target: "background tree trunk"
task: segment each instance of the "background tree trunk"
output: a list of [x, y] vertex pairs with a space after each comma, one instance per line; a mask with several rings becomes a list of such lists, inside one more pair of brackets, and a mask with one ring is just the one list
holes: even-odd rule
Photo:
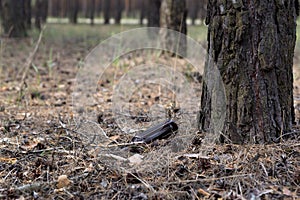
[[143, 0], [140, 0], [139, 2], [140, 6], [139, 4], [140, 10], [140, 15], [139, 24], [142, 25], [143, 25], [143, 21], [145, 17], [146, 13], [146, 4], [147, 2]]
[[43, 24], [44, 23], [46, 23], [48, 15], [48, 0], [43, 0], [42, 3], [42, 8], [41, 6], [42, 11], [41, 16]]
[[192, 25], [195, 25], [195, 22], [198, 16], [198, 12], [200, 8], [200, 3], [203, 3], [203, 0], [187, 0], [188, 14], [192, 21]]
[[[186, 22], [187, 12], [186, 5], [185, 1], [181, 0], [163, 0], [161, 5], [160, 20], [160, 27], [165, 28], [171, 29], [182, 33], [186, 35], [187, 33], [187, 27]], [[175, 52], [177, 52], [177, 45], [180, 49], [180, 53], [181, 51], [185, 56], [186, 48], [186, 37], [183, 37], [179, 40], [172, 35], [168, 35], [164, 30], [161, 30], [160, 34], [163, 42], [165, 46], [169, 46], [166, 48], [171, 49]]]
[[[262, 143], [277, 142], [281, 134], [291, 130], [294, 119], [293, 96], [293, 75], [292, 73], [294, 50], [296, 38], [296, 15], [295, 0], [279, 1], [269, 1], [265, 0], [259, 1], [227, 1], [211, 0], [208, 4], [208, 11], [206, 22], [209, 25], [208, 30], [208, 53], [210, 56], [207, 61], [206, 72], [216, 66], [220, 73], [224, 85], [226, 101], [225, 121], [222, 125], [222, 131], [224, 135], [220, 138], [222, 142], [245, 143]], [[206, 79], [203, 89], [199, 119], [199, 129], [211, 132], [215, 131], [212, 126], [214, 119], [213, 110], [222, 109], [214, 107], [212, 102], [222, 100], [222, 96], [214, 97], [215, 93], [210, 93], [208, 86], [210, 80]]]
[[25, 15], [24, 13], [26, 20], [26, 28], [29, 29], [31, 28], [31, 22], [32, 14], [31, 10], [32, 12], [31, 5], [31, 0], [26, 0], [24, 1], [25, 11], [24, 9], [25, 13]]
[[90, 16], [89, 14], [90, 19], [90, 23], [93, 27], [94, 23], [95, 9], [95, 0], [90, 0], [90, 5], [89, 3], [90, 9], [89, 7], [90, 12]]
[[36, 0], [35, 5], [35, 27], [39, 29], [40, 31], [41, 27], [41, 24], [46, 22], [47, 18], [48, 10], [48, 0]]
[[159, 27], [160, 25], [160, 12], [161, 0], [148, 0], [148, 27]]
[[69, 21], [74, 24], [77, 24], [78, 14], [79, 8], [79, 4], [78, 0], [69, 0]]
[[115, 6], [113, 7], [115, 7], [114, 12], [115, 10], [114, 20], [115, 18], [115, 24], [120, 24], [121, 20], [122, 13], [123, 7], [122, 2], [124, 1], [120, 0], [115, 0], [114, 2]]
[[61, 12], [59, 13], [61, 18], [67, 17], [71, 17], [70, 16], [68, 12], [69, 9], [70, 11], [70, 5], [71, 1], [70, 3], [71, 0], [58, 0], [58, 7], [57, 9]]
[[109, 24], [110, 16], [110, 0], [103, 0], [103, 10], [104, 24]]
[[1, 2], [2, 6], [2, 10], [1, 14], [2, 20], [2, 25], [4, 30], [4, 34], [8, 35], [10, 37], [22, 37], [27, 36], [26, 27], [26, 18], [24, 14], [25, 14], [25, 7], [24, 0], [2, 0]]
[[198, 12], [199, 18], [201, 21], [202, 22], [204, 22], [207, 14], [207, 6], [208, 0], [201, 0], [199, 4], [199, 8]]

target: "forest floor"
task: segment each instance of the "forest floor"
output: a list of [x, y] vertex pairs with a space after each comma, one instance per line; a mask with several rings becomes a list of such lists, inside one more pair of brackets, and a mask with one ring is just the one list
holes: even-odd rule
[[[106, 68], [95, 84], [97, 89], [93, 97], [97, 102], [90, 103], [87, 107], [95, 113], [94, 123], [82, 124], [76, 120], [78, 113], [73, 109], [72, 94], [76, 85], [76, 76], [86, 57], [92, 49], [102, 41], [117, 33], [139, 27], [134, 25], [122, 26], [100, 26], [91, 27], [87, 25], [49, 24], [45, 30], [37, 51], [32, 61], [31, 56], [38, 42], [39, 33], [33, 29], [28, 38], [22, 39], [1, 38], [0, 55], [0, 198], [7, 199], [223, 199], [300, 199], [300, 138], [299, 134], [300, 100], [300, 42], [296, 44], [294, 75], [294, 93], [297, 122], [293, 131], [279, 138], [279, 143], [267, 145], [240, 145], [227, 144], [221, 145], [204, 142], [205, 135], [196, 131], [192, 123], [195, 116], [195, 106], [199, 106], [201, 91], [201, 74], [183, 59], [169, 56], [158, 51], [136, 51], [123, 55]], [[176, 140], [176, 136], [148, 144], [131, 144], [131, 139], [137, 132], [166, 117], [168, 108], [174, 95], [179, 98], [178, 106], [188, 112], [175, 112], [174, 117], [179, 126], [180, 140]], [[206, 28], [202, 26], [189, 27], [189, 35], [205, 47]], [[158, 82], [156, 78], [171, 81], [166, 77], [173, 76], [174, 85], [186, 85], [193, 90], [182, 87], [180, 94], [174, 94], [172, 88], [165, 87], [168, 83]], [[148, 73], [147, 68], [140, 70], [134, 66], [164, 65], [173, 69], [173, 73], [162, 71]], [[144, 84], [135, 87], [129, 94], [122, 94], [124, 83], [137, 84], [145, 79]], [[130, 116], [121, 112], [129, 104]], [[126, 82], [128, 77], [136, 82]], [[91, 133], [101, 133], [95, 138]]]

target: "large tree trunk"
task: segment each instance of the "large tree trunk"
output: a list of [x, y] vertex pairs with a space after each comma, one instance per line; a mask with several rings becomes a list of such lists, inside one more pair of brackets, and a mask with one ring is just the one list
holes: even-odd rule
[[[203, 86], [199, 124], [199, 129], [209, 132], [222, 132], [221, 142], [246, 143], [263, 143], [278, 142], [281, 134], [291, 130], [294, 119], [293, 96], [293, 76], [292, 72], [294, 51], [296, 36], [296, 8], [295, 0], [279, 1], [270, 1], [266, 0], [256, 1], [229, 1], [211, 0], [208, 4], [208, 12], [206, 20], [208, 27], [208, 58], [205, 72], [207, 76]], [[215, 66], [220, 74], [225, 91], [223, 96], [216, 86], [216, 73], [212, 73]], [[220, 127], [215, 125], [220, 122], [219, 118], [222, 114], [222, 109], [225, 113], [225, 118]], [[223, 110], [220, 101], [226, 101]]]
[[[186, 22], [187, 12], [186, 5], [185, 1], [181, 0], [163, 0], [161, 5], [160, 20], [160, 27], [165, 28], [172, 29], [172, 30], [180, 32], [185, 35], [187, 34], [187, 27]], [[170, 49], [174, 51], [172, 52], [177, 52], [179, 47], [180, 48], [180, 52], [186, 52], [186, 36], [181, 37], [179, 41], [175, 36], [168, 34], [171, 32], [166, 32], [164, 28], [160, 31], [160, 35], [164, 46], [168, 49]], [[180, 56], [184, 56], [186, 55], [182, 55]]]
[[5, 34], [10, 37], [22, 37], [27, 36], [26, 29], [26, 19], [24, 15], [25, 11], [24, 4], [24, 0], [2, 0], [1, 2], [2, 6], [1, 11], [2, 25], [4, 30], [4, 34]]

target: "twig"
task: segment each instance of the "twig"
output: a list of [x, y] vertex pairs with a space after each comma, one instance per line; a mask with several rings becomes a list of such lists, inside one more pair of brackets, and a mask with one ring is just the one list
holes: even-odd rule
[[9, 173], [1, 180], [5, 181], [8, 176], [14, 171], [15, 171], [15, 168], [13, 168], [13, 169], [9, 171]]
[[9, 30], [7, 34], [7, 37], [10, 38], [12, 33], [14, 29], [14, 25], [12, 25]]
[[69, 195], [70, 198], [74, 198], [74, 195], [72, 194], [67, 190], [65, 189], [67, 188], [63, 188], [63, 191], [68, 195]]
[[123, 157], [112, 154], [104, 154], [103, 156], [109, 157], [120, 161], [128, 161], [128, 159], [124, 158]]
[[46, 27], [47, 26], [43, 26], [43, 27], [39, 35], [39, 37], [35, 47], [33, 51], [28, 58], [25, 64], [24, 69], [24, 70], [21, 80], [19, 87], [20, 91], [20, 95], [22, 93], [24, 84], [25, 83], [25, 79], [29, 70], [29, 69], [31, 66], [36, 54], [39, 48], [43, 34], [44, 31]]
[[259, 162], [259, 163], [261, 166], [266, 176], [267, 177], [268, 177], [268, 173], [265, 167], [262, 162]]
[[46, 149], [37, 150], [29, 151], [21, 151], [20, 153], [26, 154], [33, 153], [41, 153], [49, 151], [52, 151], [56, 153], [60, 153], [65, 154], [63, 153], [68, 154], [73, 154], [76, 152], [74, 151], [65, 150], [61, 149], [53, 148], [48, 148]]
[[233, 196], [233, 198], [242, 200], [246, 200], [246, 198], [245, 198], [241, 195], [237, 193], [234, 191], [230, 191], [225, 197], [225, 199], [230, 199], [231, 196]]
[[299, 134], [300, 132], [300, 131], [291, 131], [293, 132], [288, 132], [284, 134], [280, 133], [282, 134], [277, 138], [276, 137], [277, 140], [281, 139], [286, 136], [294, 134]]
[[35, 182], [37, 183], [33, 183], [20, 186], [16, 188], [13, 189], [15, 190], [22, 191], [35, 190], [40, 188], [45, 184], [47, 183], [44, 182]]
[[185, 183], [183, 184], [190, 183], [200, 182], [209, 181], [214, 181], [222, 179], [236, 178], [239, 177], [251, 176], [253, 174], [242, 174], [238, 175], [234, 175], [221, 177], [215, 178], [206, 178], [200, 179], [190, 180], [186, 180], [175, 182], [167, 182], [163, 183], [166, 185], [179, 184]]
[[146, 181], [140, 178], [134, 174], [130, 172], [123, 168], [121, 168], [122, 170], [131, 175], [138, 180], [144, 185], [152, 192], [155, 193], [156, 192], [154, 188]]
[[101, 147], [111, 148], [112, 147], [119, 147], [128, 146], [140, 144], [144, 144], [145, 143], [141, 141], [139, 142], [135, 142], [125, 143], [121, 143], [109, 145], [101, 145]]

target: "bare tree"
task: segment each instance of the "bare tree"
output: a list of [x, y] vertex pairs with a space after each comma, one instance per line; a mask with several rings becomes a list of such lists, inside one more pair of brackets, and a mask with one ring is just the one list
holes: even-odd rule
[[[205, 70], [207, 74], [215, 68], [220, 72], [221, 81], [223, 82], [225, 91], [224, 95], [216, 95], [214, 88], [209, 88], [209, 79], [203, 86], [201, 109], [199, 117], [199, 128], [204, 131], [213, 132], [214, 125], [213, 118], [220, 116], [215, 114], [220, 110], [224, 110], [226, 116], [222, 128], [221, 142], [246, 143], [261, 143], [278, 142], [281, 135], [286, 132], [291, 131], [294, 120], [293, 93], [293, 73], [292, 73], [294, 50], [296, 38], [296, 7], [297, 1], [293, 0], [281, 1], [269, 1], [265, 0], [257, 1], [223, 1], [212, 0], [208, 2], [208, 11], [206, 22], [208, 25], [208, 55], [207, 65]], [[226, 106], [223, 108], [217, 107], [215, 103], [226, 98]], [[217, 111], [214, 115], [211, 111]]]

